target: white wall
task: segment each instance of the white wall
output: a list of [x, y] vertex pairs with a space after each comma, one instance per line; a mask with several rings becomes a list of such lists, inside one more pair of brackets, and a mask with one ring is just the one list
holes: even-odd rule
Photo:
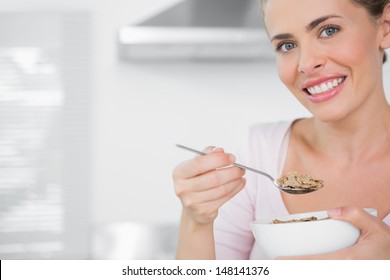
[[257, 121], [273, 120], [302, 115], [303, 110], [285, 91], [279, 84], [271, 65], [262, 65], [258, 63], [231, 64], [223, 63], [209, 64], [205, 63], [191, 64], [187, 63], [137, 64], [126, 63], [118, 60], [114, 34], [118, 27], [140, 19], [139, 15], [155, 9], [155, 5], [161, 1], [118, 1], [100, 1], [98, 17], [98, 33], [96, 44], [97, 51], [94, 154], [94, 221], [98, 223], [115, 220], [128, 220], [156, 222], [167, 221], [177, 221], [180, 213], [180, 203], [174, 194], [171, 177], [172, 168], [181, 161], [194, 156], [189, 153], [177, 150], [174, 146], [176, 142], [199, 148], [210, 144], [231, 148], [238, 136], [248, 124]]
[[90, 9], [95, 1], [93, 0], [1, 0], [0, 11], [12, 11], [35, 10], [52, 10], [65, 9], [69, 10], [78, 9]]
[[[91, 149], [93, 153], [92, 176], [93, 186], [91, 190], [92, 214], [92, 224], [96, 225], [116, 221], [131, 221], [157, 223], [164, 222], [177, 222], [180, 212], [180, 203], [174, 194], [170, 172], [177, 163], [193, 156], [187, 152], [174, 149], [174, 143], [180, 143], [199, 148], [209, 145], [223, 146], [228, 150], [232, 149], [236, 140], [249, 124], [260, 121], [271, 121], [309, 115], [306, 111], [295, 101], [279, 82], [272, 64], [264, 65], [257, 63], [228, 64], [224, 63], [206, 63], [134, 64], [121, 62], [118, 58], [116, 40], [116, 32], [120, 26], [141, 20], [144, 16], [152, 14], [177, 0], [99, 0], [95, 1], [45, 0], [2, 0], [2, 10], [23, 9], [50, 9], [55, 8], [66, 9], [79, 8], [90, 9], [95, 14], [94, 27], [94, 91], [92, 103], [93, 109], [93, 141]], [[386, 88], [390, 88], [388, 80]]]

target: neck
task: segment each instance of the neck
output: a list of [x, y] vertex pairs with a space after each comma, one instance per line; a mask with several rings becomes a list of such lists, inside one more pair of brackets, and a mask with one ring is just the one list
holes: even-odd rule
[[339, 159], [343, 159], [350, 162], [368, 159], [377, 154], [390, 143], [390, 107], [385, 101], [382, 106], [372, 108], [372, 110], [366, 110], [366, 113], [358, 113], [353, 116], [334, 122], [326, 122], [316, 119], [312, 119], [313, 129], [315, 132], [312, 140], [313, 147], [330, 156]]

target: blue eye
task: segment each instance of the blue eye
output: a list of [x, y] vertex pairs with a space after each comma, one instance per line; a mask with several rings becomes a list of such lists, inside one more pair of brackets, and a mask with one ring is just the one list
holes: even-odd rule
[[339, 28], [335, 26], [327, 26], [323, 28], [320, 33], [320, 37], [330, 37], [335, 35], [339, 30]]
[[296, 44], [291, 42], [285, 42], [278, 44], [278, 45], [276, 49], [277, 52], [281, 52], [284, 53], [289, 51], [296, 47]]

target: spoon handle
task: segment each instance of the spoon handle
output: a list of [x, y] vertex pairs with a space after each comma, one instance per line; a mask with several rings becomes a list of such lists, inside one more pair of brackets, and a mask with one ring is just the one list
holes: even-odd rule
[[[267, 173], [261, 171], [244, 165], [238, 163], [234, 163], [233, 165], [240, 168], [248, 170], [253, 172], [258, 173], [269, 178], [271, 181], [275, 182], [274, 178]], [[207, 154], [198, 150], [193, 149], [183, 145], [177, 144], [176, 143], [176, 147], [186, 150], [196, 153], [200, 155], [205, 155]]]
[[237, 163], [234, 163], [233, 165], [241, 168], [244, 169], [257, 173], [263, 175], [267, 177], [272, 181], [275, 183], [276, 183], [273, 177], [269, 175], [269, 174], [259, 170]]
[[198, 150], [193, 149], [186, 146], [180, 144], [176, 144], [176, 147], [186, 150], [196, 153], [200, 155], [205, 155], [207, 154]]

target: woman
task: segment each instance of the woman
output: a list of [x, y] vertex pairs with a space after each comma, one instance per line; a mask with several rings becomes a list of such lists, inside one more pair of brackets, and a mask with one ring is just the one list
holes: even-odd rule
[[[249, 228], [250, 221], [264, 217], [273, 217], [287, 214], [329, 209], [329, 216], [349, 221], [361, 229], [362, 233], [358, 243], [347, 249], [327, 254], [301, 257], [319, 259], [390, 259], [390, 108], [385, 96], [382, 78], [382, 65], [385, 60], [385, 49], [390, 48], [390, 5], [387, 0], [262, 0], [265, 26], [276, 53], [277, 69], [281, 80], [291, 92], [312, 114], [312, 118], [252, 126], [246, 140], [234, 155], [225, 152], [220, 148], [206, 148], [207, 155], [194, 158], [177, 166], [173, 173], [176, 193], [181, 200], [183, 207], [177, 254], [177, 258], [192, 259], [235, 259], [264, 258], [261, 249], [255, 243]], [[230, 165], [237, 160], [239, 162], [266, 171], [277, 177], [290, 171], [295, 171], [323, 179], [326, 185], [323, 189], [306, 195], [291, 195], [279, 192], [265, 178], [247, 173], [244, 178], [244, 170]], [[365, 207], [377, 208], [378, 218], [372, 217], [363, 211]]]

